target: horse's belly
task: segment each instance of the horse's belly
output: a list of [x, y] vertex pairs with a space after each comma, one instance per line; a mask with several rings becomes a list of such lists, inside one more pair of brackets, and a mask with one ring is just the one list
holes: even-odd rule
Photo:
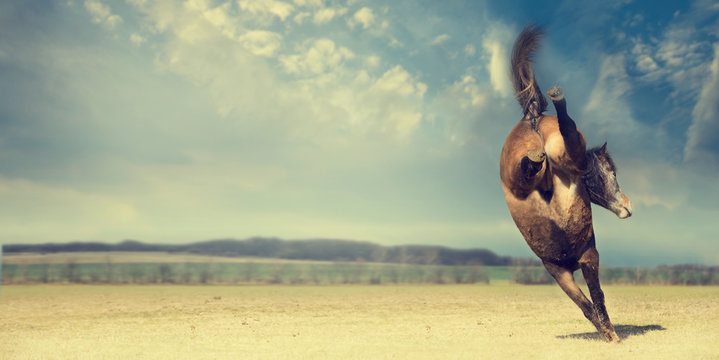
[[544, 261], [549, 261], [559, 263], [576, 261], [586, 249], [592, 237], [591, 209], [588, 202], [580, 196], [574, 196], [567, 198], [560, 192], [554, 192], [551, 200], [547, 201], [536, 191], [524, 200], [515, 199], [511, 194], [505, 193], [510, 212], [519, 230], [534, 253]]

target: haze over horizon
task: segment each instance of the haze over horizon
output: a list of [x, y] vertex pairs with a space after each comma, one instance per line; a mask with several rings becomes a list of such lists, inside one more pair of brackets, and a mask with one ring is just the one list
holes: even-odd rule
[[557, 2], [432, 1], [211, 0], [122, 0], [0, 2], [0, 215], [0, 244], [86, 241], [115, 243], [132, 238], [148, 243], [186, 243], [220, 238], [277, 237], [285, 239], [331, 238], [367, 241], [384, 245], [426, 244], [460, 248], [485, 248], [504, 256], [533, 257], [508, 213], [499, 182], [499, 153], [507, 134], [521, 116], [508, 79], [509, 53], [516, 35], [528, 22], [538, 23], [547, 35], [536, 59], [535, 74], [543, 91], [558, 83], [564, 88], [570, 113], [592, 147], [607, 141], [618, 167], [619, 184], [633, 203], [634, 215], [625, 220], [594, 206], [595, 231], [602, 264], [647, 266], [686, 263], [719, 265], [719, 185], [719, 6], [715, 1], [659, 2], [566, 0]]

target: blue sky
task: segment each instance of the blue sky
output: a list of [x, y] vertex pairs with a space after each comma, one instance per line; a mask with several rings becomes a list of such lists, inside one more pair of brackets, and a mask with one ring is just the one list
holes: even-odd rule
[[459, 248], [484, 247], [504, 255], [532, 256], [510, 217], [499, 184], [498, 157], [506, 135], [521, 116], [508, 79], [508, 58], [515, 35], [529, 22], [539, 23], [548, 33], [534, 65], [540, 85], [545, 90], [556, 83], [565, 88], [569, 110], [592, 146], [607, 141], [617, 163], [621, 187], [633, 202], [634, 216], [622, 221], [604, 209], [595, 208], [595, 230], [603, 264], [650, 265], [692, 262], [719, 265], [719, 185], [719, 5], [712, 1], [566, 1], [562, 2], [241, 0], [233, 1], [89, 1], [1, 2], [0, 13], [0, 243], [137, 240], [164, 243], [261, 236], [356, 239], [386, 244], [436, 244]]

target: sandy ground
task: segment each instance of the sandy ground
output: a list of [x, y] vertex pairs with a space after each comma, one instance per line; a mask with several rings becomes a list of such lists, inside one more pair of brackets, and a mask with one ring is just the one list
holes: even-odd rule
[[14, 285], [0, 288], [0, 359], [237, 359], [241, 358], [282, 359], [326, 358], [333, 359], [573, 359], [719, 359], [719, 287], [650, 287], [606, 286], [608, 308], [623, 344], [608, 344], [599, 340], [590, 324], [557, 286], [483, 285], [442, 286], [261, 286], [257, 287], [187, 286], [152, 286]]

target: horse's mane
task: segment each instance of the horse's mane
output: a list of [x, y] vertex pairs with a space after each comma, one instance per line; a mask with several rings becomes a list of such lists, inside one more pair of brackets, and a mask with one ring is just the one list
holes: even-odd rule
[[[610, 164], [612, 169], [616, 169], [616, 166], [611, 155], [606, 149], [605, 145], [597, 146], [587, 150], [586, 152], [587, 158], [590, 162], [588, 164], [590, 168], [597, 165], [597, 163], [594, 159], [600, 156], [604, 157], [609, 164]], [[587, 169], [590, 170], [592, 169]]]

